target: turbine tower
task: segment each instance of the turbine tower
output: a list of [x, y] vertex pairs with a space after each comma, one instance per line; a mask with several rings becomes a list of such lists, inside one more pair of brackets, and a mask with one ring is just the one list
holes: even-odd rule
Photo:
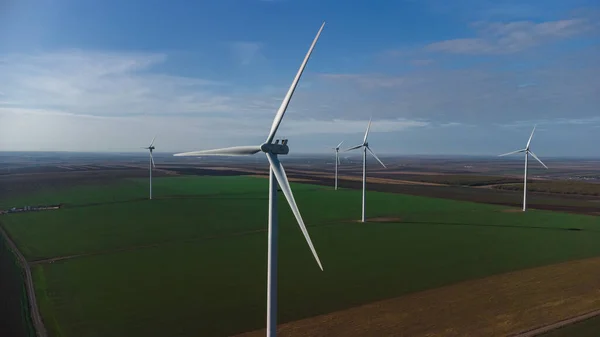
[[528, 161], [528, 157], [530, 153], [543, 167], [548, 168], [530, 149], [530, 144], [536, 128], [536, 126], [534, 126], [533, 130], [530, 136], [525, 149], [523, 149], [503, 154], [498, 156], [505, 156], [513, 154], [525, 152], [525, 157], [524, 180], [524, 184], [523, 205], [523, 212], [525, 212], [527, 208], [526, 197], [527, 199], [527, 179]]
[[148, 147], [144, 147], [144, 149], [148, 149], [149, 151], [150, 160], [149, 167], [149, 198], [151, 201], [152, 197], [152, 171], [154, 166], [155, 168], [155, 164], [153, 158], [152, 153], [155, 148], [153, 145], [155, 140], [156, 136], [152, 139], [150, 146]]
[[335, 151], [335, 190], [339, 189], [338, 188], [338, 165], [340, 164], [339, 155], [339, 151], [340, 147], [344, 141], [342, 141], [334, 148], [333, 148]]
[[386, 167], [380, 159], [376, 155], [371, 149], [367, 140], [371, 124], [372, 117], [369, 121], [367, 129], [364, 138], [363, 143], [359, 145], [353, 147], [344, 151], [350, 151], [356, 149], [362, 148], [363, 152], [363, 177], [362, 200], [362, 216], [361, 220], [364, 224], [365, 220], [365, 216], [366, 208], [365, 202], [366, 190], [366, 156], [367, 150], [385, 169]]
[[285, 155], [289, 153], [288, 139], [275, 139], [276, 133], [303, 72], [314, 48], [324, 27], [325, 23], [323, 23], [312, 43], [295, 77], [275, 116], [268, 136], [263, 144], [254, 146], [242, 146], [211, 150], [181, 153], [175, 154], [175, 156], [195, 156], [218, 155], [226, 156], [251, 155], [260, 152], [264, 152], [270, 164], [269, 185], [268, 245], [267, 296], [267, 337], [276, 337], [277, 318], [277, 237], [278, 233], [277, 204], [277, 186], [279, 185], [295, 217], [313, 255], [321, 270], [323, 270], [322, 265], [316, 252], [296, 203], [284, 169], [278, 158], [278, 155]]

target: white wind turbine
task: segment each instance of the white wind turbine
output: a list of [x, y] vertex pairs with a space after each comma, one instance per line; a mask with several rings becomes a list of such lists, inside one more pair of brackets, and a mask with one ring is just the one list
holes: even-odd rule
[[536, 126], [534, 126], [533, 130], [530, 136], [525, 149], [523, 149], [503, 154], [498, 156], [505, 156], [513, 154], [525, 152], [525, 157], [524, 180], [524, 184], [523, 205], [523, 211], [525, 212], [527, 208], [526, 200], [527, 194], [527, 177], [528, 161], [528, 157], [530, 153], [543, 167], [548, 168], [530, 149], [530, 144], [536, 128]]
[[363, 152], [363, 178], [362, 201], [362, 216], [361, 220], [364, 224], [365, 220], [365, 210], [366, 180], [366, 155], [367, 151], [385, 168], [387, 167], [383, 163], [370, 148], [367, 139], [369, 131], [371, 124], [372, 117], [369, 121], [367, 129], [364, 138], [363, 143], [359, 145], [353, 147], [344, 151], [350, 151], [356, 149], [362, 148]]
[[338, 165], [340, 164], [339, 155], [339, 150], [344, 141], [342, 141], [334, 148], [333, 148], [335, 151], [335, 190], [339, 189], [338, 188]]
[[277, 294], [277, 237], [278, 233], [277, 214], [277, 187], [278, 183], [295, 217], [313, 255], [321, 270], [323, 270], [321, 263], [313, 245], [296, 203], [284, 169], [278, 158], [278, 155], [286, 155], [289, 151], [287, 139], [275, 140], [275, 135], [306, 65], [322, 31], [325, 23], [323, 23], [312, 43], [292, 83], [277, 112], [266, 140], [263, 144], [254, 146], [242, 146], [211, 150], [182, 153], [175, 154], [175, 156], [194, 156], [217, 155], [227, 156], [250, 155], [260, 152], [264, 152], [270, 164], [269, 189], [268, 245], [267, 299], [267, 336], [272, 337], [276, 336]]
[[150, 181], [149, 188], [149, 198], [151, 201], [152, 197], [152, 171], [154, 166], [155, 168], [155, 164], [153, 158], [152, 153], [155, 148], [153, 145], [155, 140], [156, 136], [152, 139], [150, 146], [148, 147], [143, 147], [143, 149], [148, 149], [149, 151], [150, 160], [149, 167], [149, 183]]

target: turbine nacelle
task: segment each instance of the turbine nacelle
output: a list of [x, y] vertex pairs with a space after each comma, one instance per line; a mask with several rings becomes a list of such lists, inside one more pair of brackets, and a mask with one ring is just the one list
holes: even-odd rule
[[278, 139], [273, 143], [264, 143], [259, 147], [262, 152], [275, 154], [278, 155], [286, 155], [289, 153], [288, 140], [286, 139]]

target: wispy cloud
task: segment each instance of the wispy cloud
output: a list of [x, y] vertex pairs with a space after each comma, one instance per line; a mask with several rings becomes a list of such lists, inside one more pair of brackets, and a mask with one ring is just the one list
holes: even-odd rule
[[[443, 127], [454, 127], [465, 126], [465, 124], [461, 123], [454, 122], [451, 122], [447, 123], [443, 123], [440, 125], [438, 126]], [[470, 124], [469, 126], [471, 126]]]
[[[281, 128], [281, 133], [287, 135], [316, 134], [351, 134], [362, 133], [366, 130], [367, 123], [367, 119], [357, 120], [338, 119], [330, 120], [320, 120], [314, 119], [292, 120]], [[372, 121], [372, 127], [379, 132], [390, 132], [399, 131], [411, 128], [417, 128], [429, 126], [429, 122], [421, 120], [412, 120], [399, 118], [393, 119], [380, 119]]]
[[477, 37], [469, 38], [461, 38], [442, 41], [432, 43], [426, 46], [427, 51], [452, 53], [457, 54], [508, 54], [517, 52], [547, 43], [579, 35], [589, 31], [594, 27], [593, 23], [585, 19], [569, 19], [565, 20], [551, 21], [537, 23], [530, 21], [518, 21], [505, 23], [501, 22], [477, 22], [473, 24]]
[[501, 68], [504, 64], [487, 64], [457, 69], [425, 69], [396, 76], [372, 74], [324, 74], [323, 79], [328, 81], [328, 89], [337, 92], [330, 97], [331, 104], [345, 113], [356, 117], [364, 113], [364, 107], [369, 107], [367, 111], [376, 111], [380, 117], [401, 117], [410, 119], [421, 118], [442, 123], [454, 122], [475, 124], [482, 123], [506, 123], [521, 119], [552, 118], [562, 118], [568, 116], [575, 118], [587, 118], [597, 114], [595, 106], [600, 106], [600, 63], [593, 48], [585, 52], [569, 54], [565, 58], [545, 55], [546, 64], [528, 68]]
[[166, 61], [166, 55], [162, 54], [84, 52], [75, 50], [31, 55], [11, 55], [4, 58], [4, 62], [0, 63], [0, 72], [4, 75], [0, 84], [0, 91], [5, 93], [5, 99], [18, 107], [27, 108], [47, 108], [58, 109], [76, 114], [97, 115], [116, 115], [227, 112], [234, 108], [231, 97], [219, 93], [217, 89], [226, 84], [222, 82], [162, 74], [151, 71], [152, 67]]
[[586, 118], [558, 118], [548, 119], [526, 120], [519, 120], [514, 122], [503, 124], [498, 125], [505, 128], [513, 128], [530, 127], [534, 125], [571, 125], [580, 126], [584, 125], [587, 126], [596, 127], [600, 126], [600, 117], [590, 117]]
[[415, 66], [426, 66], [434, 63], [434, 60], [430, 59], [414, 59], [410, 61], [411, 64]]
[[[144, 118], [132, 117], [106, 117], [79, 115], [53, 110], [0, 108], [0, 120], [4, 121], [0, 127], [0, 151], [12, 149], [26, 150], [107, 151], [134, 151], [139, 143], [145, 142], [157, 133], [162, 134], [157, 140], [157, 146], [160, 151], [184, 151], [245, 144], [259, 143], [264, 140], [272, 119], [272, 115], [253, 119], [242, 115], [235, 118], [221, 117], [217, 115], [205, 116], [149, 116]], [[281, 136], [297, 138], [308, 135], [363, 134], [367, 120], [336, 119], [332, 120], [314, 119], [297, 119], [288, 117], [277, 133]], [[429, 122], [401, 119], [376, 119], [372, 125], [378, 134], [428, 126]]]
[[257, 60], [264, 60], [265, 58], [261, 52], [262, 44], [257, 42], [237, 41], [231, 43], [230, 47], [233, 57], [242, 65], [248, 65]]
[[403, 84], [404, 80], [402, 77], [394, 77], [381, 74], [337, 74], [330, 73], [326, 74], [320, 74], [321, 78], [328, 80], [342, 81], [349, 83], [355, 83], [367, 88], [392, 87], [396, 87]]
[[[63, 51], [36, 55], [11, 55], [4, 58], [0, 70], [3, 74], [0, 89], [5, 95], [0, 103], [0, 149], [43, 149], [84, 150], [106, 150], [147, 138], [157, 131], [170, 136], [168, 140], [163, 139], [162, 149], [177, 151], [197, 148], [200, 144], [208, 146], [236, 145], [254, 138], [257, 143], [262, 140], [286, 89], [272, 86], [242, 90], [226, 83], [203, 79], [175, 76], [157, 73], [154, 67], [168, 61], [167, 55], [135, 53]], [[356, 118], [336, 110], [335, 103], [325, 96], [313, 95], [317, 91], [309, 86], [298, 90], [281, 131], [287, 136], [338, 133], [363, 133], [366, 121], [363, 115]], [[396, 131], [429, 125], [427, 121], [394, 117], [375, 119], [380, 132]], [[104, 139], [102, 144], [97, 143], [97, 139]], [[191, 148], [181, 148], [187, 143]]]

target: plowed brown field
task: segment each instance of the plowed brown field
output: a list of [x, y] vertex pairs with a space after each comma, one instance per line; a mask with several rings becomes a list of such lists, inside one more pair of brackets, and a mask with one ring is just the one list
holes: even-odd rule
[[[550, 324], [595, 310], [600, 308], [600, 258], [592, 258], [508, 273], [469, 281], [399, 297], [280, 325], [278, 329], [279, 336], [342, 336], [346, 337], [361, 336], [505, 336]], [[241, 334], [237, 337], [264, 336], [264, 330]]]

